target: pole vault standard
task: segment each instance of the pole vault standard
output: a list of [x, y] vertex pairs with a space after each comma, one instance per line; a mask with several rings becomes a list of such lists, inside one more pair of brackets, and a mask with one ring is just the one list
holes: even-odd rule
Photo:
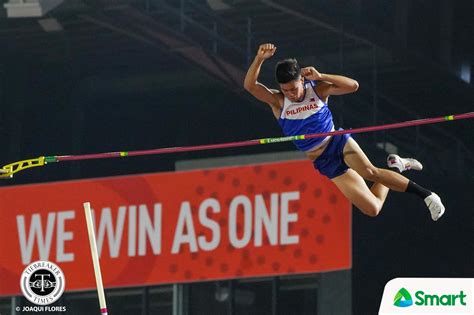
[[84, 207], [88, 233], [90, 244], [91, 253], [93, 264], [95, 276], [98, 295], [101, 315], [108, 315], [107, 309], [104, 291], [102, 280], [101, 271], [99, 261], [99, 257], [97, 248], [93, 222], [92, 217], [92, 213], [89, 201], [83, 204]]
[[78, 155], [50, 156], [43, 156], [33, 159], [15, 162], [4, 166], [0, 170], [0, 178], [11, 178], [16, 173], [25, 169], [34, 167], [43, 166], [48, 163], [54, 163], [66, 161], [72, 161], [113, 158], [133, 156], [155, 155], [162, 154], [182, 152], [200, 151], [214, 149], [220, 149], [236, 147], [254, 146], [257, 145], [293, 141], [351, 133], [351, 134], [393, 129], [422, 125], [439, 123], [449, 121], [474, 118], [474, 112], [430, 118], [414, 120], [396, 123], [365, 127], [314, 134], [289, 136], [285, 137], [267, 138], [217, 144], [202, 145], [179, 147], [163, 148], [147, 150], [131, 151], [124, 151]]

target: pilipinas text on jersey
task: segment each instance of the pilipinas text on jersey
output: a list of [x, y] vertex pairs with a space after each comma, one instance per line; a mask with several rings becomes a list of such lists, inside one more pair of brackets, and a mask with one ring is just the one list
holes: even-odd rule
[[[305, 92], [303, 100], [299, 102], [293, 102], [285, 97], [283, 106], [279, 122], [284, 134], [288, 136], [300, 135], [329, 132], [334, 130], [332, 114], [326, 103], [321, 100], [315, 91], [316, 81], [305, 81], [304, 86]], [[310, 151], [322, 143], [326, 138], [315, 138], [302, 140], [298, 140], [294, 142], [298, 149], [302, 151]]]

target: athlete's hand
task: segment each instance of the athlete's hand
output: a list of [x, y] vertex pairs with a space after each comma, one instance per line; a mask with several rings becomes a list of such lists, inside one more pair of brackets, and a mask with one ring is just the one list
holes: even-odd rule
[[301, 69], [301, 75], [305, 78], [309, 80], [322, 80], [324, 76], [313, 67], [306, 67]]
[[257, 57], [262, 59], [265, 60], [273, 56], [277, 48], [275, 45], [268, 43], [267, 44], [263, 44], [259, 46], [259, 48], [257, 52]]

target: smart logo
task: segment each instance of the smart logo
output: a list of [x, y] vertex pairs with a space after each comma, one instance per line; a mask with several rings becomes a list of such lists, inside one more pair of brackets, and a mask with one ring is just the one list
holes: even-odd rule
[[[422, 306], [447, 306], [466, 305], [466, 300], [465, 302], [466, 294], [462, 290], [457, 294], [447, 294], [441, 295], [431, 294], [427, 294], [423, 291], [420, 290], [415, 293], [416, 300], [415, 305]], [[405, 288], [401, 288], [397, 293], [394, 298], [394, 305], [398, 307], [407, 307], [413, 305], [413, 301], [410, 293]]]
[[[445, 295], [427, 294], [420, 290], [415, 293], [416, 300], [415, 304], [419, 306], [454, 306], [459, 305], [466, 306], [466, 300], [465, 302], [466, 294], [462, 290], [457, 294], [443, 294]], [[457, 304], [458, 300], [460, 302]]]
[[396, 278], [391, 280], [386, 284], [382, 298], [378, 315], [430, 315], [434, 314], [465, 315], [474, 315], [474, 278]]
[[401, 288], [397, 293], [394, 298], [394, 305], [398, 307], [407, 307], [413, 305], [413, 301], [411, 296], [409, 292], [404, 288]]

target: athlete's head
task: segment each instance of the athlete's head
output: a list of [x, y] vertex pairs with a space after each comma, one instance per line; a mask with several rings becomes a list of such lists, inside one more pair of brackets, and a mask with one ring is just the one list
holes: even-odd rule
[[278, 62], [275, 68], [275, 73], [276, 79], [279, 85], [282, 92], [286, 97], [292, 101], [297, 101], [303, 96], [304, 92], [303, 83], [304, 79], [301, 75], [301, 69], [296, 59], [293, 58], [289, 59], [285, 59]]

